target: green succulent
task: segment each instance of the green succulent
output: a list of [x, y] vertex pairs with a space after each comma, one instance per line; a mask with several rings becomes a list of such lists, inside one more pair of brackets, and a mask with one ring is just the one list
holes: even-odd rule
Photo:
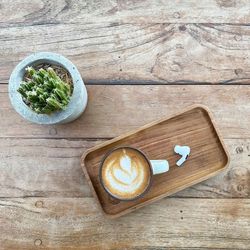
[[39, 114], [50, 114], [55, 111], [64, 110], [70, 101], [70, 97], [72, 92], [71, 85], [65, 82], [56, 74], [54, 70], [50, 67], [46, 69], [41, 68], [38, 70], [36, 70], [32, 67], [27, 67], [26, 69], [29, 80], [23, 81], [17, 91], [21, 94], [24, 101], [33, 111]]

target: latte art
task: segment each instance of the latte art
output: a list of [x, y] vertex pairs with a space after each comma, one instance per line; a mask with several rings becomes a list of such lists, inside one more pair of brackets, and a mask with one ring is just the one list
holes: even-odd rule
[[148, 186], [150, 178], [150, 167], [147, 161], [143, 155], [139, 152], [133, 149], [129, 148], [122, 148], [114, 151], [106, 158], [103, 164], [102, 171], [102, 178], [104, 186], [108, 189], [111, 194], [118, 198], [123, 199], [132, 199], [136, 197], [145, 191]]

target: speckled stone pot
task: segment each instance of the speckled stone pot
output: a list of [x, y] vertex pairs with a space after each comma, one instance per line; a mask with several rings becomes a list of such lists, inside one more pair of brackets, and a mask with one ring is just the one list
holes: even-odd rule
[[[9, 81], [9, 96], [12, 104], [15, 110], [22, 116], [26, 119], [34, 123], [41, 124], [59, 124], [71, 122], [77, 118], [82, 114], [85, 109], [87, 105], [87, 93], [86, 88], [79, 72], [73, 63], [61, 55], [49, 52], [39, 52], [41, 53], [36, 53], [29, 56], [23, 60], [16, 66], [11, 75]], [[68, 70], [73, 80], [74, 87], [72, 95], [69, 103], [66, 110], [55, 112], [50, 115], [41, 114], [37, 114], [28, 107], [23, 101], [21, 95], [17, 91], [25, 73], [25, 67], [39, 64], [44, 62], [61, 66]]]

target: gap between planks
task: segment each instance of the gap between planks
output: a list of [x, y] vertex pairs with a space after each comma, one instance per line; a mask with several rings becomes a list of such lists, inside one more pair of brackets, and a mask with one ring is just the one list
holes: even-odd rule
[[[26, 121], [19, 115], [14, 110], [11, 106], [7, 92], [7, 85], [0, 85], [0, 98], [1, 106], [0, 113], [2, 130], [0, 132], [0, 138], [16, 137], [19, 138], [23, 137], [50, 138], [75, 138], [79, 139], [104, 138], [112, 138], [127, 132], [138, 128], [150, 122], [163, 118], [180, 111], [184, 108], [193, 104], [201, 104], [206, 105], [210, 109], [221, 132], [224, 138], [250, 138], [250, 133], [249, 129], [250, 123], [250, 110], [249, 106], [250, 90], [249, 85], [245, 86], [223, 86], [213, 85], [215, 86], [201, 85], [197, 86], [193, 85], [178, 86], [146, 85], [135, 86], [131, 85], [122, 85], [118, 86], [114, 85], [87, 85], [89, 99], [87, 108], [83, 115], [78, 119], [71, 123], [63, 125], [55, 125], [45, 126], [33, 124]], [[126, 122], [123, 121], [126, 117]]]
[[[34, 34], [32, 27], [12, 28], [0, 28], [0, 35], [3, 45], [0, 49], [0, 61], [5, 62], [0, 69], [0, 81], [7, 83], [12, 70], [23, 58], [31, 53], [30, 48], [27, 44], [33, 44], [33, 51], [42, 51], [47, 50], [62, 54], [71, 60], [82, 74], [85, 81], [90, 84], [96, 79], [102, 84], [106, 83], [113, 84], [132, 84], [134, 79], [139, 84], [197, 84], [201, 83], [212, 84], [231, 84], [238, 83], [248, 85], [250, 81], [248, 56], [250, 35], [248, 26], [213, 25], [189, 24], [184, 25], [174, 24], [132, 24], [112, 26], [108, 25], [101, 27], [96, 23], [88, 24], [84, 23], [80, 25], [67, 24], [54, 27], [44, 25]], [[16, 47], [16, 40], [23, 46]], [[64, 34], [69, 34], [72, 38], [68, 39]], [[39, 38], [43, 36], [43, 41]]]
[[93, 198], [29, 198], [25, 199], [0, 199], [0, 225], [1, 233], [0, 238], [1, 246], [8, 247], [12, 249], [33, 249], [38, 244], [47, 249], [134, 249], [170, 249], [170, 247], [189, 248], [197, 247], [211, 249], [249, 249], [250, 241], [249, 234], [250, 230], [249, 215], [250, 203], [249, 199], [240, 199], [236, 200], [230, 199], [186, 199], [174, 198], [164, 199], [120, 218], [113, 220], [105, 218]]
[[[189, 85], [202, 86], [211, 85], [236, 86], [245, 86], [250, 85], [250, 78], [239, 78], [235, 79], [232, 79], [219, 82], [203, 82], [186, 80], [182, 80], [171, 82], [166, 82], [143, 80], [127, 80], [123, 79], [119, 80], [101, 80], [97, 79], [84, 81], [85, 85], [88, 86], [96, 86], [100, 85], [100, 86], [104, 85], [109, 86], [107, 85], [116, 86], [124, 86], [128, 85], [128, 86], [132, 85], [133, 86], [152, 85], [156, 86], [160, 85], [160, 86], [164, 85], [185, 86]], [[3, 82], [0, 82], [0, 85], [5, 85], [9, 83], [5, 81], [1, 81]], [[249, 82], [243, 83], [238, 80], [249, 80]]]

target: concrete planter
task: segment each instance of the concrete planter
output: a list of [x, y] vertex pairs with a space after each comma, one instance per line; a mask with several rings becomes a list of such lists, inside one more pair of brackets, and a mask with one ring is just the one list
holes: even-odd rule
[[[12, 104], [15, 110], [22, 116], [26, 119], [34, 123], [41, 124], [59, 124], [71, 122], [77, 118], [82, 114], [86, 107], [87, 103], [87, 93], [86, 88], [79, 72], [73, 63], [61, 55], [49, 52], [39, 52], [41, 53], [36, 53], [29, 56], [19, 63], [13, 71], [10, 77], [9, 82], [9, 96]], [[44, 62], [61, 66], [68, 70], [73, 80], [74, 87], [72, 96], [66, 110], [55, 112], [50, 115], [41, 114], [37, 114], [28, 107], [23, 101], [21, 95], [17, 91], [18, 88], [23, 78], [25, 71], [25, 67], [39, 64]]]

